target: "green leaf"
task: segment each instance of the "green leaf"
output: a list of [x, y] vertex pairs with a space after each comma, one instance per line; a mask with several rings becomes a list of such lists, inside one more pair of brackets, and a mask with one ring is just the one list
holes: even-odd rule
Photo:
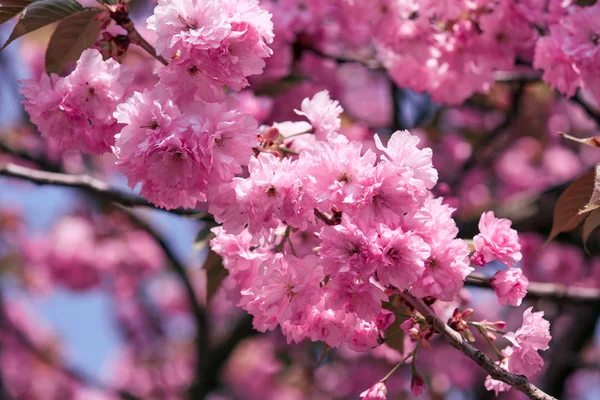
[[3, 49], [13, 41], [18, 38], [26, 34], [53, 23], [62, 20], [67, 17], [79, 12], [84, 9], [79, 3], [74, 0], [40, 0], [32, 3], [24, 9], [18, 22], [12, 32], [9, 38], [2, 48]]
[[84, 10], [65, 19], [59, 24], [50, 40], [46, 54], [46, 72], [61, 74], [67, 65], [71, 64], [77, 61], [84, 50], [93, 47], [100, 32], [101, 24], [96, 18], [103, 10], [95, 8]]
[[585, 214], [581, 214], [580, 210], [585, 207], [589, 200], [593, 191], [595, 179], [595, 174], [593, 170], [576, 179], [560, 196], [554, 209], [554, 216], [552, 229], [544, 245], [548, 243], [560, 233], [570, 231], [576, 228], [585, 218]]
[[102, 4], [109, 5], [118, 5], [120, 2], [120, 0], [97, 0]]
[[208, 305], [216, 293], [220, 285], [224, 278], [228, 275], [228, 271], [223, 267], [222, 258], [218, 254], [211, 250], [209, 252], [203, 267], [206, 271], [206, 279], [207, 283], [206, 292], [206, 299]]
[[35, 0], [0, 0], [0, 25], [20, 13], [27, 6]]
[[596, 209], [590, 213], [588, 217], [585, 219], [582, 230], [582, 238], [585, 246], [590, 236], [599, 225], [600, 227], [600, 209]]

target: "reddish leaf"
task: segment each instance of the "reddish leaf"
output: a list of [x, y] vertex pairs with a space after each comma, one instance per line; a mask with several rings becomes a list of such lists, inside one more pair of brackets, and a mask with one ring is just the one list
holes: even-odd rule
[[50, 24], [64, 19], [69, 16], [79, 12], [84, 9], [79, 3], [74, 0], [39, 0], [30, 4], [24, 9], [18, 22], [14, 28], [9, 38], [3, 46], [2, 50], [13, 41], [22, 36]]
[[0, 0], [0, 25], [18, 14], [28, 5], [33, 1], [31, 0]]
[[95, 18], [103, 11], [100, 9], [86, 9], [61, 21], [50, 40], [46, 54], [46, 72], [61, 74], [67, 65], [74, 63], [78, 60], [83, 50], [93, 47], [99, 34], [101, 23]]
[[591, 234], [600, 224], [600, 209], [596, 209], [589, 214], [585, 220], [583, 225], [582, 234], [584, 245], [586, 244]]
[[572, 183], [560, 196], [554, 209], [553, 227], [545, 244], [546, 244], [556, 237], [559, 233], [573, 230], [582, 222], [585, 217], [580, 211], [588, 202], [591, 196], [594, 187], [595, 175], [594, 170], [581, 176]]
[[583, 144], [594, 147], [600, 147], [600, 136], [591, 137], [583, 138], [579, 138], [560, 132], [561, 135], [567, 139]]
[[588, 202], [583, 209], [579, 211], [580, 215], [594, 210], [600, 208], [600, 164], [597, 164], [595, 172], [595, 177], [592, 194], [591, 195]]

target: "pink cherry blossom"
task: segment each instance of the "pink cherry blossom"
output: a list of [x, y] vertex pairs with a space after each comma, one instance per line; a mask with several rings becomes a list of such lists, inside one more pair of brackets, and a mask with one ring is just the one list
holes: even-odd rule
[[514, 306], [520, 306], [523, 299], [526, 295], [529, 282], [527, 278], [519, 268], [511, 268], [497, 272], [491, 279], [490, 283], [494, 289], [501, 305], [506, 305], [507, 302]]
[[235, 110], [235, 103], [231, 101], [218, 104], [190, 103], [184, 108], [185, 114], [180, 114], [180, 108], [173, 103], [164, 87], [158, 86], [149, 91], [136, 92], [129, 101], [119, 106], [115, 114], [118, 121], [126, 125], [117, 136], [114, 152], [118, 159], [117, 166], [127, 176], [130, 187], [142, 182], [141, 194], [161, 207], [169, 208], [184, 207], [193, 208], [197, 201], [205, 201], [208, 180], [228, 181], [246, 165], [256, 144], [256, 123], [253, 118]]
[[[523, 375], [530, 378], [536, 374], [542, 369], [544, 362], [542, 358], [538, 353], [539, 350], [547, 350], [551, 337], [549, 331], [550, 325], [548, 321], [543, 318], [543, 312], [532, 312], [532, 306], [523, 313], [523, 325], [515, 332], [509, 332], [503, 336], [514, 345], [503, 349], [502, 354], [506, 357], [499, 363], [500, 367], [505, 369], [512, 373]], [[494, 390], [496, 393], [509, 390], [510, 386], [500, 381], [495, 380], [488, 376], [485, 385], [488, 390]]]
[[500, 219], [496, 218], [493, 211], [489, 211], [482, 214], [478, 225], [480, 233], [473, 238], [474, 245], [478, 254], [482, 254], [485, 261], [487, 263], [497, 260], [505, 265], [512, 266], [520, 261], [522, 257], [517, 232], [511, 228], [511, 221], [503, 218]]
[[332, 100], [331, 99], [327, 90], [316, 93], [312, 99], [303, 99], [301, 106], [301, 110], [295, 110], [298, 115], [305, 116], [311, 123], [315, 130], [315, 134], [318, 140], [333, 139], [339, 132], [341, 125], [341, 121], [339, 117], [343, 110], [338, 101]]
[[360, 397], [365, 400], [387, 400], [387, 388], [384, 382], [381, 381], [376, 383], [371, 387], [360, 394]]
[[22, 81], [23, 87], [21, 92], [25, 98], [24, 105], [32, 120], [45, 138], [55, 139], [63, 150], [99, 154], [109, 151], [114, 141], [114, 136], [122, 127], [112, 115], [118, 104], [126, 98], [128, 89], [134, 78], [130, 70], [111, 59], [103, 61], [100, 53], [94, 49], [88, 49], [83, 52], [74, 71], [64, 79], [55, 75], [49, 76], [43, 75], [39, 81], [31, 80]]
[[376, 270], [377, 279], [385, 286], [392, 286], [400, 290], [408, 289], [423, 273], [425, 269], [425, 261], [430, 255], [430, 247], [417, 235], [411, 232], [404, 232], [400, 229], [392, 230], [382, 224], [379, 229], [380, 238], [377, 243], [381, 250], [381, 260]]

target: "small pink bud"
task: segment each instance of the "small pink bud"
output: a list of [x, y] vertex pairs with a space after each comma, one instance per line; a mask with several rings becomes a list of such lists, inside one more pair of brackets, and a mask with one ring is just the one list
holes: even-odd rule
[[465, 320], [467, 320], [473, 315], [474, 311], [472, 308], [468, 308], [462, 312], [462, 318]]
[[504, 321], [495, 321], [493, 324], [496, 328], [502, 330], [506, 328], [506, 322]]
[[263, 136], [266, 141], [275, 142], [279, 137], [280, 133], [278, 129], [274, 127], [270, 127], [264, 132]]
[[411, 383], [411, 389], [413, 396], [417, 397], [421, 395], [425, 388], [425, 383], [423, 379], [418, 372], [414, 371], [413, 372]]

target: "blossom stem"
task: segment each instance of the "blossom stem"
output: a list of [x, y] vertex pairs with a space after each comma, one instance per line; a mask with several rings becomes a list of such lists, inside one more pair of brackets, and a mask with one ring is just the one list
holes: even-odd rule
[[297, 155], [301, 154], [297, 152], [285, 147], [279, 147], [278, 150], [285, 154]]
[[137, 30], [134, 28], [128, 32], [129, 38], [131, 42], [139, 46], [143, 49], [149, 54], [165, 66], [169, 64], [167, 60], [163, 57], [157, 54], [155, 48], [141, 36]]
[[468, 321], [467, 324], [470, 325], [477, 327], [482, 327], [487, 330], [497, 333], [505, 335], [507, 333], [505, 332], [492, 327], [485, 325], [482, 324], [478, 322], [474, 322]]
[[480, 334], [486, 341], [490, 347], [494, 352], [501, 362], [505, 357], [504, 356], [497, 348], [491, 340], [486, 334], [485, 329], [487, 329], [480, 325], [475, 325]]
[[410, 357], [414, 357], [418, 348], [418, 344], [417, 347], [411, 352], [402, 360], [393, 367], [387, 375], [383, 378], [382, 378], [380, 382], [384, 382], [388, 380], [399, 368], [405, 364]]

